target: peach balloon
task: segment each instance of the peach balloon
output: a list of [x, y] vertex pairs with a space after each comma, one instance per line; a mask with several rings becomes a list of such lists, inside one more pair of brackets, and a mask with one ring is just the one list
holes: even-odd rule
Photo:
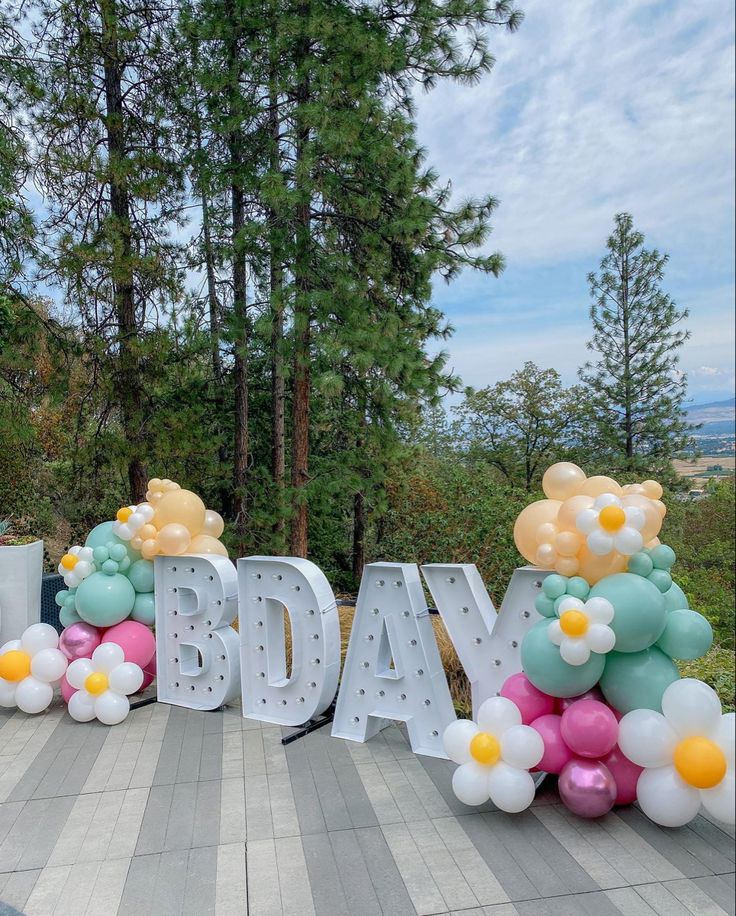
[[206, 510], [203, 524], [202, 533], [209, 535], [218, 539], [224, 530], [224, 521], [218, 513], [212, 510]]
[[578, 494], [596, 497], [604, 493], [611, 493], [615, 495], [621, 495], [622, 489], [620, 485], [610, 477], [599, 475], [588, 478], [578, 490]]
[[535, 564], [545, 569], [553, 569], [556, 561], [557, 561], [557, 552], [551, 544], [542, 544], [537, 549], [535, 557]]
[[661, 518], [664, 518], [667, 512], [667, 508], [664, 502], [659, 499], [653, 499], [653, 504], [659, 514]]
[[643, 510], [645, 517], [645, 524], [641, 531], [642, 537], [645, 543], [649, 540], [658, 535], [662, 525], [662, 517], [655, 504], [654, 501], [645, 496], [635, 494], [623, 496], [622, 503], [624, 507], [637, 507]]
[[576, 494], [586, 479], [584, 471], [576, 465], [570, 462], [559, 462], [550, 466], [543, 475], [542, 485], [544, 492], [548, 498], [560, 500], [564, 500]]
[[216, 554], [228, 557], [228, 552], [225, 546], [216, 538], [208, 534], [201, 534], [191, 539], [187, 553], [192, 554]]
[[143, 540], [144, 539], [137, 535], [131, 538], [130, 542], [130, 546], [135, 550], [140, 550], [142, 546]]
[[565, 500], [560, 509], [557, 521], [558, 526], [561, 530], [576, 531], [576, 519], [579, 513], [588, 508], [592, 508], [594, 501], [593, 497], [585, 495], [578, 495]]
[[155, 526], [149, 523], [145, 524], [139, 528], [137, 533], [139, 537], [143, 540], [151, 539], [155, 539], [158, 532]]
[[577, 557], [562, 556], [557, 559], [555, 566], [555, 570], [561, 575], [569, 577], [577, 575], [579, 571], [580, 565]]
[[647, 496], [654, 500], [660, 500], [663, 494], [663, 489], [660, 483], [652, 479], [643, 481], [642, 486]]
[[178, 524], [187, 528], [191, 537], [201, 533], [205, 520], [205, 506], [202, 500], [193, 492], [183, 489], [167, 491], [156, 504], [153, 522], [160, 531], [169, 524]]
[[645, 487], [641, 484], [632, 483], [634, 484], [627, 484], [622, 487], [622, 495], [632, 495], [636, 494], [641, 495], [647, 495]]
[[144, 558], [149, 560], [156, 556], [158, 552], [158, 545], [156, 540], [152, 539], [148, 539], [142, 542], [141, 553]]
[[654, 537], [654, 538], [647, 542], [643, 545], [648, 549], [652, 549], [655, 547], [660, 545], [662, 543], [658, 537]]
[[584, 542], [578, 555], [579, 565], [578, 575], [585, 579], [591, 586], [606, 576], [626, 571], [629, 559], [615, 551], [603, 556], [599, 556], [592, 554]]
[[582, 538], [576, 532], [568, 531], [562, 531], [556, 537], [553, 543], [555, 548], [560, 556], [565, 557], [574, 557], [578, 552], [582, 543]]
[[551, 543], [557, 534], [558, 530], [557, 526], [553, 523], [547, 522], [538, 527], [535, 534], [536, 540], [539, 545]]
[[518, 551], [531, 563], [535, 563], [537, 548], [536, 533], [540, 525], [555, 521], [562, 502], [555, 500], [545, 499], [534, 502], [524, 508], [517, 518], [514, 527], [514, 538]]
[[189, 546], [191, 539], [190, 533], [187, 527], [182, 524], [176, 523], [170, 523], [163, 526], [158, 533], [157, 541], [158, 549], [161, 554], [177, 556], [185, 552]]

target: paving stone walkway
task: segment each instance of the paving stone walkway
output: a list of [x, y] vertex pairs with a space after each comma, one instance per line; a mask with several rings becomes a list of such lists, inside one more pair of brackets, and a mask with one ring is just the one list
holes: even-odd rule
[[365, 745], [330, 738], [327, 728], [285, 747], [281, 745], [282, 729], [242, 719], [239, 707], [208, 714], [155, 703], [136, 710], [119, 727], [74, 723], [60, 705], [35, 718], [0, 708], [0, 916], [17, 911], [28, 915], [189, 916], [244, 914], [255, 916], [406, 916], [453, 913], [468, 916], [570, 916], [574, 914], [642, 916], [734, 913], [734, 832], [701, 817], [685, 828], [667, 831], [648, 822], [636, 808], [621, 809], [596, 822], [578, 820], [562, 807], [553, 788], [542, 788], [531, 810], [512, 817], [492, 809], [468, 809], [452, 796], [450, 763], [413, 755], [402, 730], [393, 725]]

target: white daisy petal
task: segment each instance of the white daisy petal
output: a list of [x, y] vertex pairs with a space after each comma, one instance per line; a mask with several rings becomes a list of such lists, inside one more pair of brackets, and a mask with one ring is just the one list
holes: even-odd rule
[[692, 678], [684, 678], [673, 683], [665, 690], [662, 699], [662, 711], [668, 722], [680, 738], [700, 735], [709, 737], [719, 728], [721, 721], [721, 703], [715, 691], [705, 683]]
[[98, 670], [108, 674], [116, 667], [124, 662], [125, 658], [123, 649], [115, 643], [109, 642], [104, 642], [95, 649], [92, 655], [92, 661], [96, 668]]
[[15, 700], [16, 686], [16, 682], [10, 682], [0, 677], [0, 707], [5, 708], [11, 708], [16, 706]]
[[632, 527], [625, 526], [617, 533], [613, 536], [613, 543], [616, 550], [620, 553], [626, 556], [630, 556], [640, 551], [643, 547], [643, 538], [640, 532]]
[[614, 544], [613, 538], [608, 535], [600, 529], [595, 529], [587, 536], [587, 542], [590, 552], [598, 556], [604, 556], [612, 551]]
[[736, 713], [731, 712], [723, 715], [717, 728], [711, 738], [716, 742], [723, 752], [727, 759], [729, 766], [732, 767], [736, 764], [736, 755], [735, 751], [736, 737]]
[[72, 718], [80, 722], [85, 722], [93, 720], [95, 716], [94, 704], [95, 698], [85, 690], [79, 690], [71, 696], [68, 703], [68, 711]]
[[470, 762], [472, 758], [469, 749], [470, 742], [479, 731], [478, 725], [467, 719], [458, 719], [448, 725], [443, 734], [442, 739], [444, 749], [450, 759], [456, 763], [463, 764]]
[[646, 519], [645, 514], [641, 508], [636, 506], [625, 507], [624, 511], [627, 525], [635, 530], [640, 531], [644, 526]]
[[614, 614], [614, 607], [608, 599], [601, 597], [594, 597], [585, 602], [584, 609], [591, 623], [602, 624], [608, 624], [613, 620]]
[[643, 767], [662, 767], [672, 763], [674, 751], [678, 740], [676, 733], [663, 715], [653, 710], [642, 708], [630, 712], [623, 716], [619, 724], [618, 744], [623, 754], [637, 765]]
[[554, 619], [547, 628], [547, 635], [549, 640], [555, 645], [559, 646], [561, 643], [564, 637], [559, 620]]
[[528, 808], [534, 798], [535, 792], [534, 780], [526, 770], [515, 768], [501, 761], [491, 768], [487, 781], [489, 794], [492, 802], [499, 809], [508, 813], [518, 813]]
[[540, 734], [533, 728], [523, 725], [513, 726], [505, 731], [501, 739], [501, 757], [503, 761], [511, 766], [527, 770], [537, 765], [544, 754], [544, 743]]
[[594, 500], [594, 507], [600, 510], [608, 506], [614, 505], [617, 506], [621, 506], [621, 499], [614, 494], [610, 493], [602, 493]]
[[488, 769], [474, 762], [462, 764], [454, 773], [452, 779], [452, 788], [457, 798], [463, 803], [469, 805], [480, 805], [489, 799], [488, 778]]
[[611, 651], [614, 647], [616, 641], [616, 637], [614, 632], [608, 625], [595, 623], [590, 626], [585, 637], [587, 644], [591, 651], [600, 654], [605, 654]]
[[644, 770], [640, 776], [637, 785], [637, 799], [641, 808], [648, 817], [656, 823], [668, 827], [676, 827], [683, 826], [694, 818], [700, 809], [701, 799], [700, 791], [690, 786], [681, 779], [672, 765]]
[[710, 815], [722, 822], [732, 826], [736, 821], [735, 811], [736, 807], [736, 777], [733, 768], [729, 768], [726, 775], [718, 785], [711, 789], [701, 790], [701, 802]]
[[570, 665], [577, 666], [585, 664], [588, 660], [590, 656], [590, 650], [583, 638], [572, 638], [566, 636], [562, 641], [560, 647], [560, 655], [565, 662]]
[[573, 596], [566, 596], [559, 604], [557, 611], [557, 615], [560, 616], [566, 611], [571, 610], [582, 610], [586, 607], [583, 601]]
[[521, 724], [521, 713], [514, 702], [502, 696], [496, 696], [488, 699], [479, 707], [477, 718], [478, 726], [481, 731], [488, 732], [500, 739], [506, 730], [513, 726]]
[[83, 688], [87, 677], [96, 670], [90, 659], [84, 658], [73, 660], [67, 669], [66, 674], [67, 680], [72, 687], [79, 690]]
[[575, 523], [578, 530], [582, 533], [587, 535], [593, 532], [598, 527], [599, 512], [593, 508], [588, 508], [579, 513], [576, 517]]

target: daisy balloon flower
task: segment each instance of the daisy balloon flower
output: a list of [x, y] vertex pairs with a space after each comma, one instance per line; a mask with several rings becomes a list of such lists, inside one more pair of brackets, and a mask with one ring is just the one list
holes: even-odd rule
[[673, 682], [665, 691], [662, 698], [662, 713], [642, 708], [628, 713], [620, 721], [618, 744], [624, 755], [644, 769], [637, 782], [637, 801], [644, 812], [652, 821], [667, 827], [682, 826], [694, 818], [702, 805], [711, 816], [725, 823], [734, 824], [735, 794], [734, 751], [736, 719], [735, 713], [723, 714], [720, 701], [714, 690], [704, 683], [695, 679], [687, 678]]
[[72, 662], [67, 669], [67, 681], [77, 692], [70, 697], [67, 710], [76, 721], [85, 722], [96, 718], [105, 725], [117, 725], [125, 719], [130, 709], [128, 695], [137, 691], [143, 683], [143, 671], [137, 664], [126, 662], [123, 649], [115, 643], [101, 643], [94, 651], [91, 659], [81, 658]]
[[597, 497], [592, 507], [582, 510], [576, 517], [575, 523], [577, 528], [586, 538], [588, 548], [593, 555], [604, 556], [615, 550], [622, 555], [630, 556], [642, 549], [644, 543], [641, 531], [644, 527], [646, 520], [645, 514], [641, 508], [633, 506], [624, 507], [621, 499], [613, 493], [604, 493]]
[[54, 687], [67, 670], [68, 660], [58, 648], [59, 638], [55, 629], [48, 624], [38, 623], [27, 628], [23, 633], [20, 640], [13, 640], [0, 647], [0, 706], [17, 707], [24, 712], [31, 714], [39, 713], [46, 709], [53, 699]]
[[520, 812], [531, 804], [535, 793], [534, 781], [528, 771], [542, 759], [544, 746], [541, 736], [533, 728], [523, 725], [521, 714], [516, 704], [506, 698], [498, 696], [486, 700], [479, 709], [477, 722], [461, 719], [451, 723], [443, 733], [443, 746], [450, 759], [460, 765], [453, 775], [452, 784], [454, 793], [461, 802], [470, 805], [479, 805], [490, 799], [497, 808], [510, 813]]
[[556, 611], [557, 619], [552, 621], [547, 630], [548, 639], [560, 648], [560, 655], [567, 664], [575, 666], [583, 665], [589, 660], [591, 653], [606, 654], [614, 648], [616, 639], [614, 631], [609, 625], [614, 617], [614, 607], [607, 599], [600, 597], [589, 598], [586, 602], [569, 595], [560, 601]]
[[84, 546], [73, 546], [61, 559], [58, 568], [58, 573], [63, 576], [65, 584], [68, 588], [77, 588], [83, 580], [97, 570], [94, 561], [93, 548]]

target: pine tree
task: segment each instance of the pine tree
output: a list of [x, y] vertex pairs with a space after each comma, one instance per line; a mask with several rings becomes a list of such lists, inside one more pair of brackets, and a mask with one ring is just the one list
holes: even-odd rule
[[580, 369], [580, 378], [589, 390], [592, 420], [601, 447], [621, 468], [632, 471], [666, 469], [671, 458], [688, 445], [690, 429], [682, 406], [686, 393], [686, 377], [678, 368], [679, 350], [690, 335], [682, 325], [688, 315], [688, 310], [679, 310], [671, 298], [661, 287], [668, 255], [644, 248], [644, 236], [634, 229], [631, 214], [616, 214], [614, 231], [607, 241], [608, 252], [601, 262], [599, 272], [589, 274], [588, 281], [593, 302], [589, 311], [594, 333], [587, 348], [598, 356]]

